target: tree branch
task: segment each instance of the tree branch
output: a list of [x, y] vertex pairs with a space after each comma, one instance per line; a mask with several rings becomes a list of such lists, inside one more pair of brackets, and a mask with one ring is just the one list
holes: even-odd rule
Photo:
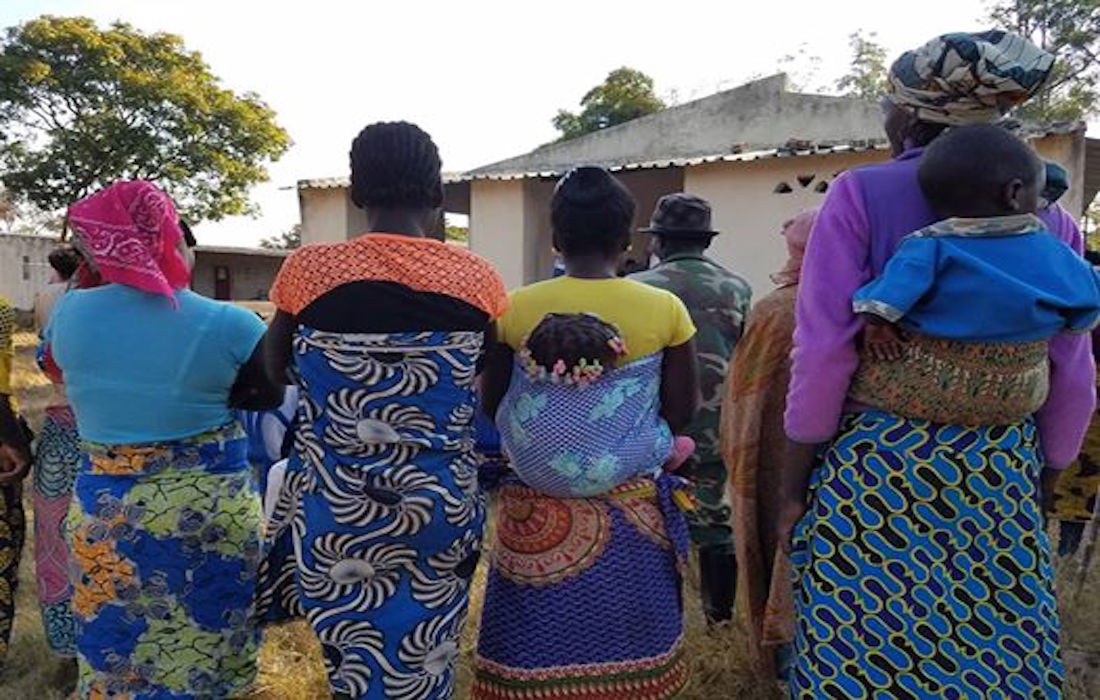
[[38, 118], [40, 123], [32, 127], [39, 130], [52, 128], [60, 131], [63, 127], [47, 112], [41, 111], [41, 107], [27, 106], [26, 111]]

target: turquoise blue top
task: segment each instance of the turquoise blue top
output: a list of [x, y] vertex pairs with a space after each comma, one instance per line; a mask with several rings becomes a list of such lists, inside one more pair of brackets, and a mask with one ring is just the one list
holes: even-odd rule
[[254, 313], [231, 304], [210, 300], [189, 290], [177, 292], [178, 308], [173, 308], [168, 299], [121, 285], [109, 285], [92, 289], [72, 291], [57, 301], [46, 331], [55, 360], [63, 372], [67, 394], [76, 415], [79, 433], [83, 439], [104, 444], [130, 444], [172, 440], [193, 436], [229, 423], [232, 418], [227, 399], [240, 368], [249, 358], [267, 327]]
[[1067, 245], [1047, 231], [1040, 220], [1030, 214], [986, 219], [948, 219], [906, 237], [879, 277], [856, 291], [852, 299], [855, 312], [873, 314], [925, 335], [963, 342], [1028, 342], [1048, 339], [1064, 331], [1087, 332], [1100, 323], [1100, 280], [1096, 271]]

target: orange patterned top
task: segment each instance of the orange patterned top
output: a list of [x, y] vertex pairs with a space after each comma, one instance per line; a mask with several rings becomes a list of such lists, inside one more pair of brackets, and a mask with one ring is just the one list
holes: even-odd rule
[[270, 299], [278, 309], [296, 315], [321, 296], [344, 284], [360, 281], [390, 282], [404, 285], [416, 291], [442, 294], [456, 298], [484, 311], [493, 319], [500, 318], [507, 306], [507, 298], [501, 277], [488, 261], [462, 248], [431, 239], [391, 234], [367, 234], [346, 242], [305, 246], [292, 253], [284, 262], [270, 292]]

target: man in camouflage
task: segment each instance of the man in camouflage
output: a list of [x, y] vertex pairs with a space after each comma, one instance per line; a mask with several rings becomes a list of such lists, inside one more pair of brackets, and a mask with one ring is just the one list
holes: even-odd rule
[[685, 304], [697, 328], [696, 340], [702, 402], [696, 418], [685, 432], [696, 441], [696, 453], [678, 473], [695, 481], [698, 509], [688, 517], [692, 540], [698, 545], [703, 603], [708, 622], [729, 620], [732, 616], [736, 573], [727, 489], [727, 474], [719, 448], [719, 426], [724, 382], [730, 357], [740, 337], [751, 300], [751, 288], [743, 278], [729, 271], [708, 257], [705, 252], [716, 232], [711, 229], [711, 208], [707, 201], [691, 195], [677, 193], [665, 196], [658, 203], [649, 228], [643, 230], [652, 234], [650, 249], [660, 261], [655, 268], [632, 276], [637, 280], [675, 293]]

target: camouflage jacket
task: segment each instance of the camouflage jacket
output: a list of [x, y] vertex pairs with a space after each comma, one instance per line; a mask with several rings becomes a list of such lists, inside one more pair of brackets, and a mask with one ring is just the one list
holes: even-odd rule
[[655, 268], [632, 276], [635, 280], [673, 292], [684, 302], [697, 328], [696, 342], [702, 403], [695, 419], [686, 432], [697, 442], [697, 458], [702, 463], [720, 460], [718, 435], [724, 383], [730, 358], [740, 337], [751, 302], [752, 290], [747, 281], [705, 256], [683, 254], [668, 257]]

